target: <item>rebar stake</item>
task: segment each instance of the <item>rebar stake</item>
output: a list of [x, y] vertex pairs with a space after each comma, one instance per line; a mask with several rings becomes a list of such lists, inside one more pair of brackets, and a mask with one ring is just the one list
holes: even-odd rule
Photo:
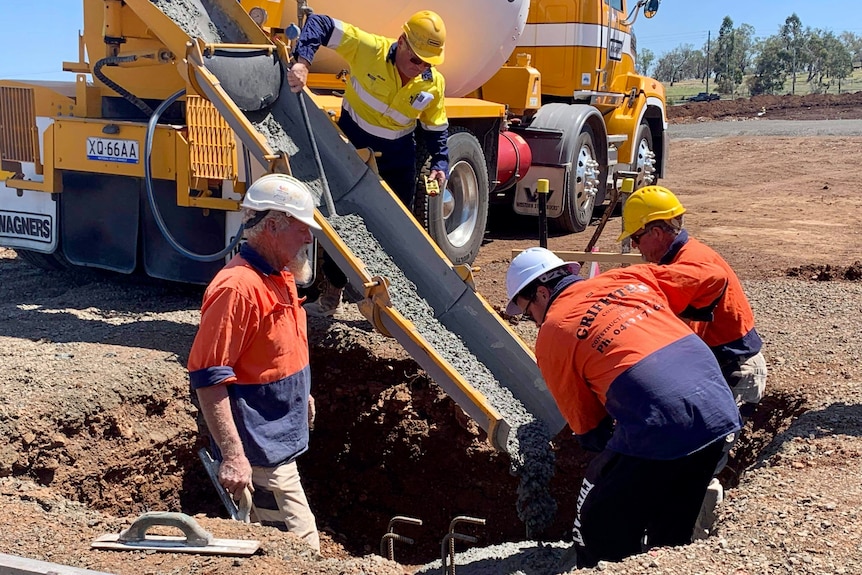
[[[442, 572], [446, 575], [455, 575], [455, 551], [454, 542], [456, 539], [471, 543], [476, 543], [479, 538], [468, 535], [454, 532], [456, 525], [461, 522], [481, 525], [485, 525], [486, 520], [467, 516], [457, 516], [450, 522], [449, 531], [444, 537], [441, 543], [441, 558]], [[447, 556], [449, 560], [447, 565]]]
[[[413, 545], [414, 539], [394, 533], [394, 525], [399, 522], [422, 526], [423, 522], [421, 519], [404, 516], [396, 516], [389, 520], [387, 533], [381, 538], [380, 555], [387, 557], [389, 560], [394, 561], [394, 542], [397, 541]], [[388, 548], [388, 554], [386, 551]]]

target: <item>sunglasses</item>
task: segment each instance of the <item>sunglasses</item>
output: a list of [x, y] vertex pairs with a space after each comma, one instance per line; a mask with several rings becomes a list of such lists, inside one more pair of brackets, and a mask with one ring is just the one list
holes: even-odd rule
[[641, 242], [642, 237], [650, 231], [650, 228], [646, 228], [639, 233], [632, 234], [630, 237], [632, 244], [636, 246]]
[[421, 66], [425, 68], [429, 68], [432, 66], [424, 61], [420, 59], [410, 47], [405, 42], [405, 46], [409, 55], [410, 55], [409, 59], [410, 63], [416, 66]]

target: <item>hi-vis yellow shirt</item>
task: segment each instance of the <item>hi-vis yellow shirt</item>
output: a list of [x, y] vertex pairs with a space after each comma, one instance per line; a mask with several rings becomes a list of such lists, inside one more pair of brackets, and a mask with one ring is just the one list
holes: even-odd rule
[[346, 87], [344, 108], [361, 128], [370, 134], [393, 141], [414, 131], [417, 118], [424, 129], [433, 132], [441, 132], [449, 129], [444, 103], [445, 84], [443, 76], [432, 67], [421, 75], [411, 79], [403, 86], [394, 61], [396, 40], [368, 33], [348, 23], [333, 18], [334, 29], [325, 45], [344, 57], [350, 65], [350, 76]]

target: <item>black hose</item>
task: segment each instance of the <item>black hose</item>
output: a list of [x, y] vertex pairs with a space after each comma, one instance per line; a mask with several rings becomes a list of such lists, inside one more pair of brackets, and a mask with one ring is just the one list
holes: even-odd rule
[[314, 135], [303, 94], [302, 91], [297, 93], [305, 125], [311, 145], [316, 165], [318, 169], [323, 190], [323, 198], [326, 203], [327, 209], [329, 212], [329, 216], [333, 216], [337, 215], [331, 193], [323, 166], [319, 151]]
[[240, 225], [238, 230], [229, 246], [217, 253], [208, 255], [197, 254], [186, 249], [172, 236], [160, 213], [156, 204], [152, 183], [152, 171], [151, 160], [152, 146], [156, 127], [159, 119], [166, 109], [178, 99], [185, 94], [185, 89], [181, 89], [162, 102], [152, 114], [148, 123], [144, 145], [144, 162], [145, 182], [149, 204], [158, 227], [163, 236], [172, 248], [187, 258], [198, 262], [213, 262], [224, 258], [235, 249], [243, 235], [244, 225]]
[[138, 56], [116, 56], [103, 58], [96, 62], [93, 68], [93, 74], [108, 87], [117, 93], [122, 97], [136, 106], [148, 116], [153, 116], [153, 110], [142, 100], [106, 76], [100, 69], [106, 65], [113, 65], [136, 61]]

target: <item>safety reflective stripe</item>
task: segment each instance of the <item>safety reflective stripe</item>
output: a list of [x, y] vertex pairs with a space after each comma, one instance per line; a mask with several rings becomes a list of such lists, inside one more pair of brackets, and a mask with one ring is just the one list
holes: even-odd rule
[[397, 123], [403, 125], [407, 125], [414, 121], [410, 118], [399, 112], [367, 92], [355, 76], [351, 76], [351, 84], [356, 94], [361, 101], [383, 116], [388, 117]]
[[413, 132], [415, 128], [415, 123], [407, 128], [400, 130], [393, 130], [373, 124], [363, 119], [352, 107], [345, 98], [343, 105], [344, 110], [348, 112], [355, 123], [368, 133], [381, 138], [389, 140], [395, 140]]
[[420, 123], [424, 130], [435, 132], [441, 132], [448, 129], [449, 125], [448, 122], [441, 125], [434, 125], [428, 124], [424, 122], [420, 122]]
[[[577, 23], [543, 23], [539, 24], [526, 24], [523, 32], [518, 41], [518, 47], [570, 47], [605, 48], [607, 44], [606, 39], [607, 27], [595, 24]], [[623, 52], [632, 56], [631, 41], [631, 34], [617, 29], [611, 29], [612, 38], [623, 41]]]
[[339, 46], [344, 35], [344, 30], [343, 25], [341, 21], [333, 18], [334, 28], [331, 35], [326, 47], [335, 50]]

